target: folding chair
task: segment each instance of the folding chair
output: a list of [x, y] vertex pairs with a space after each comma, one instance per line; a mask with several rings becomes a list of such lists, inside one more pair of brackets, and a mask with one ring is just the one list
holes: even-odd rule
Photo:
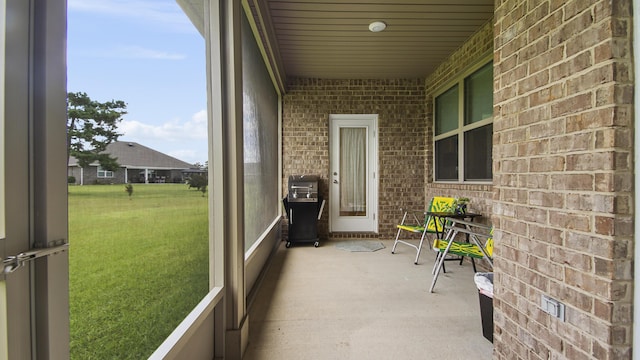
[[[442, 239], [435, 239], [432, 248], [438, 252], [437, 258], [432, 272], [433, 278], [429, 292], [433, 292], [440, 271], [444, 265], [445, 258], [449, 255], [455, 255], [463, 257], [469, 257], [473, 259], [485, 259], [493, 269], [493, 227], [481, 224], [453, 218], [446, 218], [446, 236]], [[466, 235], [468, 242], [455, 241], [458, 234]]]
[[[427, 212], [420, 212], [408, 210], [404, 212], [401, 224], [397, 225], [398, 230], [394, 244], [391, 253], [395, 254], [396, 246], [400, 243], [410, 246], [416, 249], [417, 253], [414, 263], [418, 265], [418, 261], [425, 237], [429, 233], [433, 234], [444, 233], [444, 228], [443, 223], [444, 221], [442, 217], [436, 217], [428, 215], [429, 212], [436, 212], [443, 213], [447, 212], [453, 214], [456, 206], [456, 199], [447, 197], [433, 197], [431, 201]], [[418, 245], [407, 240], [400, 239], [401, 234], [404, 230], [416, 234], [422, 234]], [[422, 214], [420, 221], [417, 215], [418, 213]]]

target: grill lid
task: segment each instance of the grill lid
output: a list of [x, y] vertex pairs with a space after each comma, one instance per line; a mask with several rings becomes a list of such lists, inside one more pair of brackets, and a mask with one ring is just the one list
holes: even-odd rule
[[314, 175], [290, 175], [288, 182], [288, 201], [293, 202], [318, 202], [318, 183], [319, 177]]

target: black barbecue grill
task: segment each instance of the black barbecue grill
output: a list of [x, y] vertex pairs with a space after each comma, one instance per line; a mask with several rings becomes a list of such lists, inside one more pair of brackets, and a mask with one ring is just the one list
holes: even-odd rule
[[324, 205], [324, 201], [318, 192], [319, 177], [311, 175], [290, 175], [288, 181], [288, 194], [283, 200], [289, 224], [288, 229], [288, 239], [286, 245], [287, 249], [292, 243], [303, 242], [313, 242], [315, 247], [319, 247], [319, 240], [317, 226], [317, 221], [320, 219]]

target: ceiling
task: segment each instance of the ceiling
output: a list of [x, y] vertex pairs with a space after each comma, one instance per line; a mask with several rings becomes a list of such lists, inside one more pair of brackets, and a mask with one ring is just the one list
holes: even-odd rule
[[[430, 74], [440, 63], [493, 16], [495, 0], [328, 0], [255, 0], [249, 2], [256, 19], [263, 19], [261, 29], [276, 62], [281, 64], [281, 70], [286, 76], [316, 78], [370, 79], [391, 78], [423, 78]], [[383, 21], [387, 26], [384, 31], [376, 33], [369, 31], [369, 24], [373, 21]]]
[[[262, 38], [268, 62], [272, 64], [281, 88], [286, 77], [345, 79], [426, 78], [436, 67], [492, 17], [494, 12], [494, 0], [256, 0], [241, 0], [253, 14], [257, 30]], [[176, 0], [203, 35], [205, 0]], [[387, 26], [384, 31], [377, 33], [369, 32], [369, 24], [373, 21], [384, 21]]]

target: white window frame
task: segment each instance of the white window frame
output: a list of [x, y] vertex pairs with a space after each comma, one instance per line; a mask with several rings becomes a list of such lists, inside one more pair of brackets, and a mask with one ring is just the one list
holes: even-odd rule
[[114, 176], [114, 172], [112, 171], [103, 169], [101, 166], [98, 166], [97, 169], [97, 177], [100, 178], [113, 178]]
[[[432, 101], [433, 105], [433, 122], [434, 136], [432, 142], [433, 156], [432, 160], [433, 174], [433, 181], [437, 183], [447, 183], [484, 184], [491, 183], [494, 179], [480, 180], [464, 180], [465, 176], [464, 151], [464, 134], [470, 131], [493, 123], [493, 116], [484, 119], [467, 125], [464, 124], [465, 110], [465, 79], [486, 65], [492, 62], [493, 55], [484, 57], [479, 61], [475, 63], [464, 71], [452, 81], [441, 87], [434, 93]], [[436, 156], [437, 158], [436, 145], [437, 141], [452, 137], [457, 135], [458, 139], [458, 180], [438, 180], [436, 176]], [[436, 99], [441, 95], [456, 85], [458, 86], [458, 125], [456, 129], [441, 134], [435, 135], [436, 123]]]

